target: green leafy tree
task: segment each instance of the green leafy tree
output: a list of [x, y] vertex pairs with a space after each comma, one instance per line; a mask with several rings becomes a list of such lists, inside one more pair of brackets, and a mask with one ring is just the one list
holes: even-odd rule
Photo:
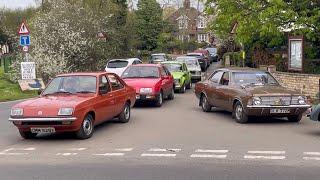
[[151, 51], [157, 48], [157, 43], [159, 36], [161, 33], [163, 28], [162, 11], [162, 10], [159, 4], [156, 0], [139, 0], [138, 5], [138, 9], [136, 12], [135, 30], [137, 39], [138, 40], [137, 45], [138, 49], [143, 50], [147, 50]]

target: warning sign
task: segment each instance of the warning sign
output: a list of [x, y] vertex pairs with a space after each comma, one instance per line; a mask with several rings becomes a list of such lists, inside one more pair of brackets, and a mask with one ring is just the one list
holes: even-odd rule
[[29, 34], [30, 32], [28, 28], [25, 23], [26, 22], [22, 22], [22, 24], [20, 26], [18, 34], [23, 35]]
[[35, 79], [36, 79], [35, 64], [35, 62], [21, 62], [21, 70], [22, 80]]

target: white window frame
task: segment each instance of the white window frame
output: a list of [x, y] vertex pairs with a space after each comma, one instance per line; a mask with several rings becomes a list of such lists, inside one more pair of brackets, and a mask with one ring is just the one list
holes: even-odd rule
[[208, 42], [208, 34], [198, 34], [198, 42]]
[[198, 20], [197, 27], [200, 28], [206, 28], [206, 21], [204, 17], [199, 17]]

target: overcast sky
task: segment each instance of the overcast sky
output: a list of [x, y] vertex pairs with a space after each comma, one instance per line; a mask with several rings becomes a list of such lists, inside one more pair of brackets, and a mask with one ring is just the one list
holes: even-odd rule
[[[32, 6], [36, 6], [42, 1], [40, 0], [0, 0], [0, 8], [4, 8], [3, 7], [11, 9], [24, 8]], [[160, 3], [171, 2], [173, 4], [178, 4], [178, 6], [181, 6], [183, 1], [184, 0], [156, 0]], [[192, 4], [192, 6], [196, 7], [197, 3], [197, 0], [191, 0]], [[139, 0], [133, 0], [135, 3]]]

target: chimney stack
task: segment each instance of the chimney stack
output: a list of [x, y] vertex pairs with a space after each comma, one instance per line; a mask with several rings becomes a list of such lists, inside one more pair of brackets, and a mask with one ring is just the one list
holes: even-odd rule
[[184, 0], [184, 8], [186, 9], [190, 9], [191, 5], [189, 4], [191, 4], [190, 1], [191, 0]]

